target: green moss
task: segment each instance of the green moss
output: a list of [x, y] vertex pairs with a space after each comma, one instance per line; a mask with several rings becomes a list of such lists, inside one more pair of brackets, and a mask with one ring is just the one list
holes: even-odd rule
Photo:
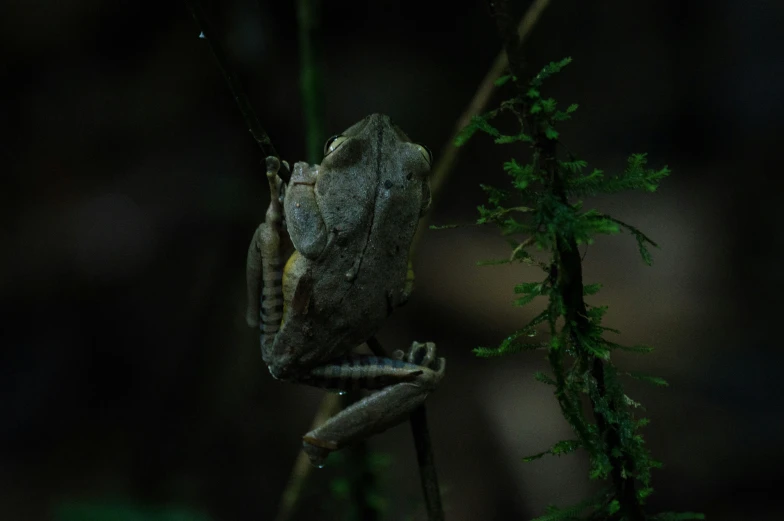
[[[546, 350], [552, 375], [536, 372], [535, 379], [551, 387], [564, 416], [573, 429], [576, 439], [558, 442], [547, 450], [524, 459], [530, 461], [548, 455], [564, 455], [584, 448], [590, 459], [589, 479], [606, 481], [607, 486], [599, 494], [572, 507], [560, 509], [551, 506], [537, 521], [569, 519], [666, 520], [703, 518], [698, 513], [667, 513], [651, 516], [645, 513], [644, 501], [652, 492], [651, 471], [662, 464], [651, 458], [640, 430], [649, 420], [636, 416], [643, 406], [626, 395], [619, 376], [629, 376], [665, 387], [667, 381], [656, 376], [618, 371], [611, 357], [615, 348], [641, 353], [652, 350], [646, 346], [626, 347], [605, 339], [606, 332], [619, 332], [601, 324], [608, 307], [588, 306], [583, 297], [598, 292], [601, 284], [583, 284], [580, 245], [591, 245], [597, 235], [617, 234], [624, 229], [636, 239], [642, 260], [649, 265], [653, 259], [648, 247], [657, 245], [636, 227], [593, 209], [585, 210], [577, 197], [637, 190], [653, 193], [670, 173], [669, 167], [649, 168], [646, 153], [631, 154], [624, 170], [612, 175], [599, 168], [588, 169], [588, 162], [562, 153], [557, 124], [570, 119], [578, 107], [575, 103], [560, 111], [556, 99], [542, 97], [544, 81], [559, 72], [571, 62], [570, 58], [548, 64], [527, 83], [521, 83], [516, 72], [502, 77], [495, 85], [513, 86], [516, 95], [488, 113], [473, 118], [455, 140], [455, 146], [464, 146], [476, 134], [486, 133], [498, 144], [520, 143], [530, 146], [530, 161], [511, 158], [501, 166], [509, 177], [509, 187], [480, 186], [487, 196], [487, 203], [478, 207], [477, 225], [495, 225], [509, 239], [513, 251], [509, 258], [481, 262], [490, 265], [523, 261], [544, 271], [543, 280], [516, 283], [513, 305], [524, 306], [540, 297], [547, 299], [547, 308], [526, 325], [508, 335], [496, 348], [480, 347], [473, 350], [479, 357], [495, 357], [536, 349]], [[519, 124], [519, 130], [503, 131], [493, 123], [501, 113], [510, 113]], [[540, 324], [548, 325], [550, 341], [537, 343], [525, 342], [526, 338], [535, 335]], [[583, 410], [586, 402], [590, 404], [590, 414]]]

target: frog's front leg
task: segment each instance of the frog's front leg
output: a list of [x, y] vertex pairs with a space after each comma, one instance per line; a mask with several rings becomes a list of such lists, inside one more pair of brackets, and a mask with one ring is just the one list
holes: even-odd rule
[[303, 448], [314, 465], [321, 466], [330, 452], [383, 431], [405, 420], [412, 411], [422, 404], [444, 375], [445, 363], [443, 358], [435, 358], [435, 344], [414, 342], [407, 357], [397, 359], [363, 355], [348, 355], [313, 369], [299, 380], [303, 383], [331, 389], [380, 389], [374, 393], [351, 405], [303, 437]]
[[265, 220], [257, 229], [249, 247], [246, 267], [248, 304], [245, 321], [251, 326], [260, 326], [262, 351], [269, 349], [280, 326], [283, 312], [282, 279], [282, 235], [284, 235], [283, 209], [279, 195], [283, 182], [278, 174], [281, 165], [278, 158], [271, 156], [266, 159], [266, 173], [270, 187], [271, 200], [265, 216]]

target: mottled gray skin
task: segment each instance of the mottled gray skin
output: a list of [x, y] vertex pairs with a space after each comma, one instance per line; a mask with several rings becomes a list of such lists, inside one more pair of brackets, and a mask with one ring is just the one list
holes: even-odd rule
[[[414, 342], [407, 353], [398, 350], [394, 357], [351, 354], [352, 350], [370, 339], [391, 312], [407, 300], [413, 278], [408, 269], [409, 251], [418, 221], [431, 202], [428, 175], [431, 158], [424, 148], [411, 142], [385, 115], [371, 115], [344, 132], [329, 147], [321, 165], [295, 164], [284, 194], [278, 157], [267, 157], [267, 175], [272, 196], [264, 222], [258, 227], [248, 251], [247, 277], [249, 302], [247, 316], [248, 325], [261, 326], [262, 355], [273, 377], [331, 389], [358, 389], [375, 390], [303, 436], [303, 448], [314, 464], [321, 466], [329, 453], [400, 423], [425, 400], [445, 374], [445, 359], [436, 357], [435, 344]], [[282, 266], [292, 245], [295, 251]]]
[[283, 293], [286, 306], [281, 328], [272, 344], [262, 355], [274, 377], [287, 379], [355, 348], [374, 334], [389, 314], [407, 299], [407, 276], [409, 251], [419, 218], [430, 204], [429, 174], [430, 165], [418, 147], [384, 115], [370, 115], [341, 134], [347, 138], [318, 165], [295, 163], [284, 201], [286, 226], [293, 245], [299, 254], [288, 265], [284, 276]]

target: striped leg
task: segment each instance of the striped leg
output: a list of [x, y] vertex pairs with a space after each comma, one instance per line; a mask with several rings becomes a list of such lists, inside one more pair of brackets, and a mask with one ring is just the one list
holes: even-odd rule
[[264, 221], [257, 229], [249, 248], [247, 266], [248, 304], [246, 319], [249, 325], [260, 327], [262, 356], [267, 360], [266, 352], [270, 349], [281, 323], [283, 310], [281, 246], [281, 235], [283, 231], [283, 209], [278, 195], [282, 182], [278, 174], [280, 162], [276, 157], [270, 156], [266, 161], [268, 179], [270, 187], [271, 200]]
[[413, 380], [423, 373], [423, 367], [398, 359], [367, 355], [350, 354], [338, 358], [313, 369], [306, 376], [298, 378], [298, 382], [334, 391], [365, 390], [376, 390], [397, 383]]
[[303, 383], [333, 389], [381, 389], [351, 405], [303, 437], [303, 448], [314, 465], [321, 467], [330, 452], [383, 431], [405, 420], [414, 409], [422, 404], [444, 375], [445, 359], [435, 357], [435, 345], [429, 342], [425, 344], [414, 342], [408, 355], [398, 359], [361, 355], [348, 355], [311, 370], [308, 375], [298, 380]]

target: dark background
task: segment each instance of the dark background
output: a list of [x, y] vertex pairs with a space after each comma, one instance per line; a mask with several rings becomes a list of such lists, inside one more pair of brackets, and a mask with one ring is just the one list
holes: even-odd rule
[[[0, 113], [5, 130], [0, 146], [2, 168], [0, 286], [2, 316], [0, 361], [0, 519], [9, 520], [55, 519], [70, 504], [112, 502], [144, 508], [181, 506], [222, 521], [272, 519], [301, 440], [324, 393], [272, 380], [260, 359], [257, 333], [244, 325], [244, 262], [248, 243], [268, 201], [261, 156], [183, 2], [7, 0], [0, 5]], [[648, 407], [647, 441], [666, 468], [655, 473], [651, 508], [705, 511], [711, 520], [782, 519], [781, 340], [782, 225], [780, 217], [784, 4], [770, 0], [613, 1], [553, 0], [526, 45], [531, 68], [571, 55], [575, 62], [548, 84], [548, 92], [563, 103], [579, 102], [577, 118], [560, 129], [571, 151], [609, 172], [623, 169], [626, 154], [647, 150], [653, 165], [669, 164], [674, 173], [655, 195], [624, 194], [585, 201], [641, 228], [660, 243], [652, 269], [643, 265], [629, 235], [599, 239], [585, 257], [586, 281], [605, 283], [593, 303], [610, 305], [607, 323], [622, 330], [621, 342], [655, 344], [653, 355], [617, 358], [618, 364], [664, 376], [672, 385], [665, 389], [629, 383], [629, 393]], [[523, 464], [521, 458], [570, 435], [550, 390], [530, 377], [545, 364], [537, 352], [488, 361], [473, 358], [472, 347], [496, 344], [537, 310], [510, 307], [512, 285], [540, 275], [527, 267], [477, 268], [475, 261], [508, 254], [506, 243], [492, 228], [428, 231], [416, 253], [417, 290], [379, 334], [388, 349], [407, 346], [414, 339], [435, 341], [448, 362], [447, 379], [427, 403], [448, 520], [522, 519], [541, 514], [547, 503], [567, 505], [589, 494], [584, 454]], [[412, 138], [438, 153], [500, 47], [486, 4], [334, 1], [324, 5], [323, 30], [328, 133], [336, 133], [372, 111], [388, 113]], [[215, 22], [227, 32], [228, 53], [278, 151], [291, 161], [305, 156], [299, 91], [296, 16], [293, 3], [238, 0], [215, 3]], [[500, 163], [526, 150], [497, 147], [481, 136], [468, 145], [428, 218], [434, 223], [471, 222], [483, 197], [478, 183], [505, 183]], [[389, 519], [424, 519], [410, 433], [403, 425], [372, 439], [370, 448], [390, 459], [377, 478]], [[314, 472], [299, 519], [338, 519], [333, 469]]]

